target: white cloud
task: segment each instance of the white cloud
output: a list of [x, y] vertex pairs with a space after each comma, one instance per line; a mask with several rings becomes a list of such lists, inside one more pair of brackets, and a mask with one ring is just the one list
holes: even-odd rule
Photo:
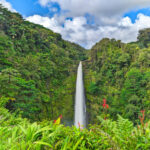
[[31, 16], [27, 18], [27, 20], [35, 23], [43, 25], [43, 26], [61, 34], [63, 38], [70, 41], [75, 42], [87, 48], [91, 48], [94, 44], [100, 40], [105, 37], [111, 38], [115, 38], [124, 42], [129, 42], [138, 40], [137, 39], [138, 31], [141, 29], [150, 27], [150, 17], [142, 14], [139, 14], [135, 23], [132, 23], [129, 17], [122, 18], [115, 26], [113, 25], [97, 26], [96, 28], [91, 26], [88, 26], [85, 17], [76, 17], [72, 20], [65, 20], [64, 25], [63, 27], [57, 20], [59, 20], [59, 18], [55, 16], [56, 17], [50, 18], [46, 17], [42, 17], [38, 15]]
[[147, 7], [149, 7], [150, 5], [150, 1], [148, 0], [39, 0], [39, 3], [43, 6], [48, 6], [49, 3], [53, 2], [57, 2], [60, 6], [62, 10], [67, 10], [65, 15], [71, 17], [78, 17], [83, 16], [87, 13], [94, 16], [96, 19], [96, 23], [99, 24], [114, 24], [121, 18], [124, 13], [132, 9]]
[[42, 6], [46, 6], [50, 1], [51, 0], [39, 0], [39, 2]]
[[[145, 28], [150, 28], [150, 17], [142, 14], [139, 14], [134, 24], [129, 17], [122, 18], [122, 15], [130, 9], [147, 7], [150, 6], [149, 0], [39, 0], [40, 4], [45, 7], [51, 7], [50, 2], [56, 2], [60, 5], [62, 10], [67, 10], [60, 14], [60, 16], [55, 15], [55, 16], [51, 18], [47, 17], [43, 17], [38, 15], [34, 15], [27, 18], [26, 19], [31, 22], [39, 24], [56, 32], [61, 34], [63, 38], [70, 41], [75, 42], [87, 48], [91, 48], [94, 44], [100, 40], [105, 37], [111, 38], [115, 38], [124, 42], [129, 42], [137, 40], [138, 30]], [[83, 16], [87, 13], [95, 17], [95, 21], [94, 25], [87, 24], [87, 19]], [[5, 0], [0, 0], [0, 3], [11, 11], [16, 12], [12, 7], [10, 3]], [[72, 17], [74, 20], [66, 20], [66, 17]], [[57, 11], [55, 7], [54, 12]]]
[[55, 20], [55, 17], [51, 18], [47, 17], [43, 17], [38, 15], [33, 15], [35, 16], [31, 16], [25, 19], [27, 20], [34, 23], [42, 25], [45, 27], [50, 29], [54, 31], [55, 32], [61, 33], [62, 29], [62, 28], [59, 24], [56, 18]]
[[0, 0], [0, 4], [1, 4], [6, 8], [12, 12], [16, 12], [16, 10], [12, 8], [12, 5], [8, 2], [5, 0]]
[[[55, 16], [51, 18], [47, 17], [43, 17], [38, 15], [34, 15], [27, 18], [26, 19], [31, 22], [39, 24], [56, 32], [61, 34], [63, 38], [72, 42], [75, 42], [87, 48], [91, 48], [94, 44], [100, 40], [105, 37], [111, 38], [115, 38], [124, 42], [129, 42], [137, 40], [138, 30], [150, 27], [150, 17], [142, 14], [139, 14], [134, 24], [129, 17], [122, 18], [122, 15], [127, 11], [131, 9], [138, 8], [142, 8], [150, 5], [149, 0], [39, 0], [40, 4], [45, 7], [51, 7], [50, 2], [58, 2], [62, 10], [67, 10], [60, 14], [60, 16], [55, 15]], [[94, 25], [87, 24], [87, 19], [83, 16], [87, 13], [95, 17], [95, 21]], [[11, 11], [15, 12], [17, 11], [13, 9], [11, 4], [5, 0], [0, 0], [0, 3]], [[74, 20], [66, 20], [65, 17], [72, 17]], [[54, 12], [57, 11], [55, 7]]]

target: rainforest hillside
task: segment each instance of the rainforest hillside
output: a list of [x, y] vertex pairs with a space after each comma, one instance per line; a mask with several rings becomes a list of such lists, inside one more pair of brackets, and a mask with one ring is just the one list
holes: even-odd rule
[[[146, 120], [150, 120], [150, 29], [146, 29], [139, 31], [138, 40], [139, 41], [126, 44], [121, 42], [114, 39], [110, 39], [106, 38], [97, 43], [92, 48], [89, 54], [89, 60], [84, 62], [85, 68], [85, 79], [88, 109], [89, 115], [89, 123], [95, 123], [97, 119], [96, 116], [100, 115], [104, 117], [115, 119], [117, 118], [117, 114], [121, 115], [125, 118], [127, 118], [132, 121], [136, 124], [140, 121], [139, 117], [141, 113], [141, 110], [145, 111], [145, 116]], [[104, 98], [109, 106], [109, 107], [105, 113], [102, 106]]]
[[[149, 68], [150, 64], [150, 50], [149, 46], [150, 40], [150, 29], [139, 30], [138, 41], [136, 42], [126, 44], [114, 39], [108, 39], [106, 38], [97, 43], [90, 51], [87, 51], [78, 45], [63, 40], [60, 35], [39, 25], [34, 24], [24, 20], [20, 14], [9, 12], [7, 9], [0, 6], [0, 89], [0, 100], [5, 103], [5, 108], [12, 112], [16, 111], [24, 117], [33, 120], [53, 119], [62, 114], [64, 117], [64, 122], [69, 122], [73, 120], [74, 97], [76, 74], [76, 69], [79, 61], [84, 59], [84, 73], [89, 123], [96, 123], [98, 114], [104, 116], [102, 108], [103, 99], [106, 99], [109, 106], [107, 112], [107, 116], [116, 120], [117, 113], [133, 121], [135, 123], [139, 123], [139, 114], [141, 110], [146, 110], [145, 113], [147, 119], [149, 119], [150, 76], [150, 72]], [[88, 53], [88, 61], [86, 56]]]
[[[125, 44], [114, 39], [104, 39], [97, 43], [92, 49], [88, 51], [76, 44], [63, 40], [60, 34], [55, 33], [41, 26], [29, 22], [25, 20], [17, 13], [13, 13], [4, 8], [0, 4], [0, 150], [92, 150], [149, 150], [150, 148], [150, 65], [150, 29], [140, 30], [137, 42]], [[76, 75], [77, 66], [80, 60], [83, 60], [84, 68], [84, 76], [88, 117], [89, 124], [87, 129], [65, 126], [65, 124], [72, 124], [74, 109], [74, 98]], [[61, 113], [62, 115], [58, 118]]]
[[6, 108], [10, 111], [17, 111], [21, 113], [22, 117], [28, 118], [32, 120], [36, 120], [51, 119], [55, 118], [61, 114], [66, 117], [63, 119], [72, 120], [73, 118], [74, 88], [76, 75], [75, 71], [80, 60], [85, 60], [85, 49], [76, 44], [71, 43], [62, 39], [60, 34], [54, 33], [54, 32], [39, 25], [34, 24], [27, 21], [23, 19], [21, 15], [17, 13], [13, 13], [4, 8], [0, 4], [0, 90], [0, 101], [4, 101], [6, 104]]

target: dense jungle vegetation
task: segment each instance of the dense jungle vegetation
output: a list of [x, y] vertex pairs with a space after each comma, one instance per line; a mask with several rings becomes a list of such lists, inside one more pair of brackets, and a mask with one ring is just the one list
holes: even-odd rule
[[85, 59], [85, 50], [77, 44], [71, 43], [62, 39], [60, 34], [57, 34], [39, 25], [36, 25], [24, 20], [18, 13], [12, 13], [5, 9], [0, 6], [0, 90], [0, 101], [7, 101], [6, 108], [12, 111], [16, 111], [16, 110], [22, 114], [22, 116], [34, 121], [35, 120], [39, 121], [45, 119], [53, 119], [61, 113], [67, 120], [71, 121], [73, 117], [73, 109], [74, 97], [73, 99], [76, 74], [75, 71], [79, 60]]
[[103, 112], [102, 107], [103, 99], [106, 99], [110, 109], [107, 109], [107, 118], [108, 117], [115, 119], [117, 118], [117, 114], [119, 114], [125, 118], [127, 118], [132, 121], [136, 124], [140, 121], [139, 119], [140, 111], [143, 110], [145, 111], [145, 117], [147, 121], [150, 119], [150, 29], [145, 29], [140, 31], [138, 37], [138, 41], [136, 42], [125, 44], [120, 41], [116, 41], [115, 39], [110, 39], [106, 38], [102, 40], [94, 46], [90, 52], [89, 56], [89, 60], [84, 63], [86, 68], [85, 72], [86, 74], [85, 79], [87, 99], [90, 115], [89, 119], [91, 123], [96, 123], [96, 116], [100, 115], [105, 117], [106, 112], [102, 113]]
[[[104, 39], [97, 43], [91, 50], [87, 51], [79, 45], [63, 40], [60, 34], [55, 33], [41, 26], [29, 22], [25, 20], [17, 13], [12, 13], [0, 5], [0, 150], [83, 150], [150, 150], [150, 144], [150, 68], [150, 29], [145, 29], [140, 31], [138, 37], [138, 41], [126, 44], [114, 39]], [[88, 120], [90, 124], [87, 129], [78, 129], [75, 127], [70, 127], [60, 124], [60, 120], [59, 116], [61, 113], [63, 117], [61, 122], [68, 125], [72, 124], [73, 118], [74, 98], [76, 75], [76, 70], [80, 60], [82, 60], [84, 65], [84, 70], [85, 88], [87, 100]], [[59, 118], [54, 122], [53, 120]]]

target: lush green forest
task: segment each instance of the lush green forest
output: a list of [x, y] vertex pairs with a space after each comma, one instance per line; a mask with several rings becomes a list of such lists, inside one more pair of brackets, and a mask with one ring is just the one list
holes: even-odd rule
[[17, 111], [21, 113], [22, 117], [26, 117], [33, 121], [35, 120], [40, 121], [44, 119], [53, 119], [61, 114], [68, 120], [72, 121], [73, 115], [73, 109], [74, 97], [73, 99], [76, 74], [75, 72], [77, 65], [79, 61], [85, 59], [85, 50], [77, 44], [71, 43], [62, 39], [60, 34], [57, 34], [41, 26], [33, 24], [27, 21], [23, 20], [22, 16], [17, 13], [12, 13], [5, 9], [0, 6], [0, 73], [0, 97], [1, 101], [7, 101], [6, 108], [12, 111]]
[[[145, 29], [140, 31], [138, 37], [138, 41], [126, 44], [114, 39], [104, 39], [97, 43], [92, 49], [88, 51], [76, 44], [63, 40], [61, 35], [43, 27], [29, 22], [25, 20], [17, 13], [13, 13], [4, 8], [0, 4], [0, 150], [46, 150], [50, 149], [55, 150], [122, 150], [146, 150], [150, 149], [150, 68], [150, 29]], [[84, 70], [84, 79], [87, 102], [88, 120], [89, 124], [87, 129], [78, 129], [74, 127], [65, 126], [65, 124], [72, 126], [74, 110], [74, 103], [76, 72], [78, 64], [82, 59]], [[61, 125], [59, 119], [55, 121], [62, 114]]]
[[107, 116], [110, 118], [116, 119], [118, 113], [119, 114], [126, 118], [132, 121], [136, 124], [140, 122], [139, 118], [141, 110], [145, 110], [145, 117], [147, 121], [150, 119], [150, 49], [149, 45], [150, 41], [150, 29], [140, 30], [138, 37], [138, 41], [137, 42], [125, 44], [120, 41], [116, 41], [115, 39], [103, 39], [92, 48], [89, 54], [89, 60], [84, 63], [86, 68], [85, 73], [86, 74], [85, 79], [88, 103], [90, 116], [89, 119], [91, 123], [96, 123], [96, 116], [100, 115], [104, 116], [102, 107], [103, 99], [106, 99], [110, 109], [107, 109]]

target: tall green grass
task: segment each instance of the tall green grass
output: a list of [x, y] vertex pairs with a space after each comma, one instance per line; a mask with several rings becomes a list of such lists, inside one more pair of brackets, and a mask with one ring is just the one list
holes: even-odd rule
[[31, 123], [24, 119], [15, 116], [8, 113], [7, 110], [3, 109], [3, 113], [0, 113], [0, 150], [150, 150], [150, 121], [144, 127], [144, 131], [142, 126], [138, 128], [132, 125], [134, 124], [118, 115], [118, 121], [106, 120], [101, 119], [103, 118], [98, 117], [99, 121], [100, 121], [99, 125], [93, 125], [87, 129], [81, 130], [74, 127], [66, 127], [62, 125], [55, 125], [51, 122], [46, 121], [38, 123]]

